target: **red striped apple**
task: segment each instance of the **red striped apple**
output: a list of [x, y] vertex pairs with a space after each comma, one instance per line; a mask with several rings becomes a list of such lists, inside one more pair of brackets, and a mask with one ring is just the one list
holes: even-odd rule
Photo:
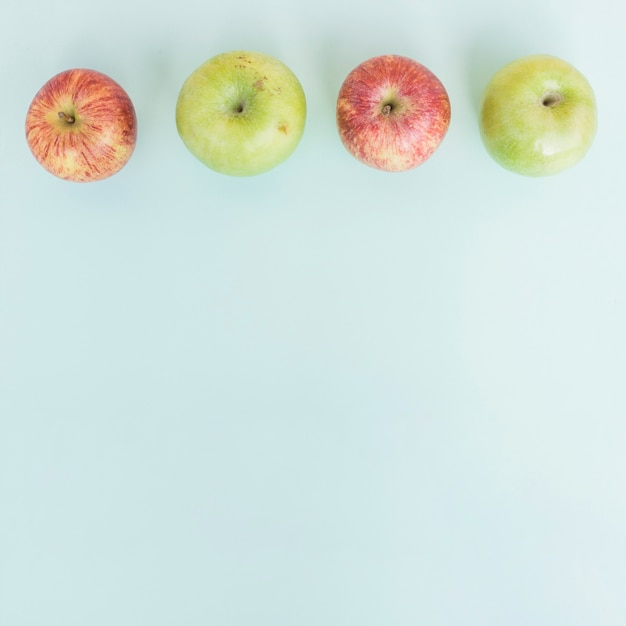
[[137, 128], [136, 114], [131, 100], [122, 87], [105, 74], [89, 69], [70, 69], [55, 75], [38, 91], [28, 109], [25, 126], [27, 141], [31, 151], [39, 163], [52, 174], [67, 181], [84, 182], [102, 180], [118, 172], [130, 159], [136, 144]]
[[425, 66], [407, 57], [396, 55], [382, 55], [365, 61], [350, 72], [340, 88], [336, 108], [337, 127], [341, 139], [348, 152], [365, 164], [381, 170], [395, 172], [408, 170], [425, 162], [439, 146], [449, 127], [451, 111], [449, 97], [441, 81]]

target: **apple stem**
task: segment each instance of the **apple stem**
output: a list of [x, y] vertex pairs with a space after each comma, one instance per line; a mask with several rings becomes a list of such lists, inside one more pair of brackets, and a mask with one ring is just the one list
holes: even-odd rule
[[61, 111], [58, 114], [59, 118], [60, 118], [64, 120], [69, 124], [73, 124], [76, 118]]

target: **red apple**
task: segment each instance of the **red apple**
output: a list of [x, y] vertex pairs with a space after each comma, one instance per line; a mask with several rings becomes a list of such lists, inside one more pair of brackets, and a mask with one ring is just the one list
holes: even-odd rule
[[428, 159], [440, 144], [448, 130], [451, 112], [449, 97], [442, 83], [429, 69], [409, 58], [397, 55], [383, 55], [366, 60], [349, 73], [340, 89], [337, 102], [337, 125], [340, 137], [347, 150], [357, 159], [370, 166], [381, 170], [397, 172], [414, 168]]
[[136, 145], [137, 125], [134, 107], [129, 97], [122, 87], [109, 77], [97, 71], [86, 69], [71, 69], [53, 76], [36, 94], [28, 110], [25, 127], [28, 145], [38, 162], [49, 172], [62, 179], [79, 182], [95, 181], [109, 177], [119, 171], [128, 161]]

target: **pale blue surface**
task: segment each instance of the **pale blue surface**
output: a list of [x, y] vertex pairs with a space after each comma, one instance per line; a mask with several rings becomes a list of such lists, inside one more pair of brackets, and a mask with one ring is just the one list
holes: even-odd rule
[[[534, 0], [513, 6], [497, 2], [354, 2], [323, 0], [303, 6], [284, 2], [103, 2], [68, 6], [27, 0], [0, 8], [0, 457], [0, 624], [4, 626], [244, 626], [545, 626], [622, 626], [626, 621], [626, 389], [626, 240], [623, 9], [607, 1]], [[308, 97], [309, 115], [304, 139], [288, 163], [256, 179], [232, 179], [210, 172], [189, 154], [175, 132], [174, 107], [181, 81], [208, 56], [234, 48], [257, 49], [279, 57], [299, 76]], [[555, 178], [534, 181], [510, 174], [488, 159], [476, 126], [478, 97], [490, 74], [512, 58], [537, 51], [560, 55], [584, 72], [597, 93], [600, 124], [596, 142], [581, 165]], [[449, 134], [433, 158], [417, 170], [397, 175], [373, 171], [349, 157], [333, 126], [335, 98], [343, 78], [360, 60], [388, 52], [410, 55], [435, 71], [450, 92], [453, 119]], [[57, 71], [83, 65], [108, 73], [127, 89], [140, 119], [138, 148], [125, 170], [102, 184], [75, 185], [54, 179], [33, 160], [23, 137], [23, 120], [31, 97]]]

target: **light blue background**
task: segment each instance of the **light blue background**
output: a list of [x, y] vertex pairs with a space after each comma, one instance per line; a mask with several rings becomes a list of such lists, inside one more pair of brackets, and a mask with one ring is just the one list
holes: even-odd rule
[[[27, 0], [0, 7], [0, 625], [7, 626], [257, 625], [262, 626], [622, 626], [626, 621], [626, 329], [626, 206], [624, 188], [624, 9], [609, 0], [531, 0], [521, 3], [322, 0], [304, 5], [278, 0], [62, 3]], [[233, 179], [212, 173], [189, 154], [176, 133], [173, 106], [186, 75], [211, 55], [235, 48], [256, 49], [281, 58], [301, 79], [310, 105], [305, 136], [291, 159], [261, 178]], [[487, 157], [476, 128], [478, 98], [489, 76], [507, 61], [536, 51], [559, 55], [580, 68], [596, 90], [600, 119], [598, 138], [583, 163], [555, 178], [535, 180], [509, 174]], [[429, 66], [447, 87], [454, 111], [450, 132], [430, 162], [397, 176], [366, 168], [347, 154], [335, 133], [335, 97], [345, 75], [362, 60], [381, 53], [406, 54]], [[138, 147], [126, 168], [108, 181], [84, 185], [65, 183], [47, 174], [30, 155], [22, 132], [26, 110], [37, 89], [56, 72], [81, 65], [104, 71], [124, 86], [136, 105], [139, 123]]]

